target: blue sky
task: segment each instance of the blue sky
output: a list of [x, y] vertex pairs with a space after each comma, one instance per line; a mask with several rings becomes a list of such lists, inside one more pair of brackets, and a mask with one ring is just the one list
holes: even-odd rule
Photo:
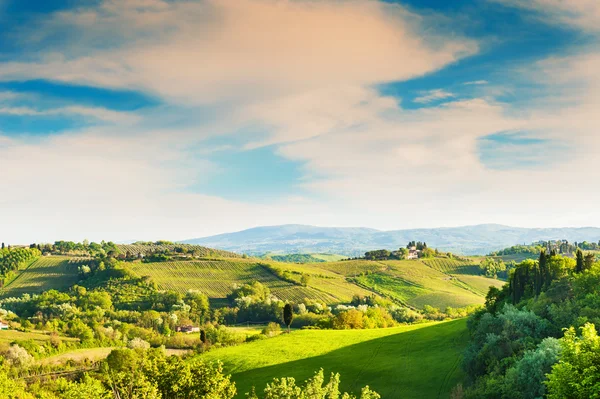
[[27, 2], [0, 0], [0, 167], [7, 172], [0, 203], [10, 217], [0, 228], [4, 241], [39, 241], [61, 239], [183, 239], [268, 224], [298, 223], [390, 229], [462, 225], [493, 222], [524, 226], [571, 226], [600, 225], [600, 212], [592, 210], [594, 194], [574, 195], [581, 187], [571, 176], [593, 179], [595, 155], [599, 149], [596, 109], [600, 100], [599, 5], [593, 0], [469, 0], [461, 1], [293, 0], [189, 0], [117, 0]]

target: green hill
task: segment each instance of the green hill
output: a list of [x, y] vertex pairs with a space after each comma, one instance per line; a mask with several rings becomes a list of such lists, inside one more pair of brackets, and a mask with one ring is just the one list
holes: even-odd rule
[[238, 388], [238, 398], [242, 398], [254, 386], [261, 391], [274, 377], [291, 376], [302, 382], [322, 367], [326, 373], [340, 372], [343, 390], [357, 392], [363, 385], [368, 385], [387, 399], [448, 398], [451, 390], [463, 378], [458, 365], [468, 339], [464, 320], [443, 323], [432, 323], [373, 330], [301, 330], [269, 339], [238, 346], [213, 350], [201, 356], [207, 360], [220, 360], [224, 363], [226, 372], [230, 373]]
[[296, 302], [301, 302], [306, 298], [319, 300], [329, 303], [338, 303], [349, 302], [354, 294], [367, 295], [369, 292], [348, 282], [342, 277], [309, 266], [278, 263], [269, 263], [285, 270], [296, 271], [298, 276], [303, 273], [311, 275], [310, 283], [305, 287], [297, 283], [291, 278], [287, 281], [273, 273], [266, 265], [268, 263], [247, 259], [225, 259], [219, 260], [185, 261], [146, 263], [133, 263], [130, 268], [141, 276], [149, 276], [162, 289], [166, 289], [184, 293], [191, 289], [201, 291], [212, 299], [223, 299], [231, 292], [234, 285], [258, 281], [269, 287], [272, 293], [281, 299]]
[[19, 296], [25, 293], [31, 294], [40, 293], [49, 289], [64, 290], [77, 283], [79, 279], [78, 274], [78, 267], [85, 264], [90, 260], [83, 258], [72, 258], [61, 256], [45, 256], [39, 258], [24, 270], [20, 271], [16, 278], [0, 290], [0, 297], [14, 297]]
[[[502, 286], [502, 281], [490, 279], [477, 275], [479, 271], [475, 261], [464, 261], [441, 258], [421, 260], [385, 261], [375, 261], [357, 260], [300, 264], [278, 262], [237, 257], [187, 260], [183, 259], [161, 262], [127, 262], [128, 267], [141, 276], [148, 276], [161, 289], [184, 293], [191, 289], [203, 292], [215, 303], [222, 302], [236, 285], [258, 281], [264, 284], [280, 299], [297, 303], [309, 299], [319, 300], [329, 304], [349, 303], [355, 295], [363, 296], [376, 294], [416, 308], [428, 305], [443, 309], [448, 306], [459, 307], [483, 303], [488, 286]], [[91, 260], [79, 257], [43, 256], [24, 270], [0, 292], [3, 297], [37, 293], [51, 289], [65, 290], [79, 281], [78, 267]]]

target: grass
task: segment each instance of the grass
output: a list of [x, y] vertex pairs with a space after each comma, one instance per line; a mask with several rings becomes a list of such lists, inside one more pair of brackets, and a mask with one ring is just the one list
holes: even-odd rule
[[[67, 361], [73, 361], [80, 362], [86, 359], [97, 361], [105, 359], [115, 347], [100, 347], [98, 348], [88, 348], [78, 349], [45, 358], [40, 360], [40, 363], [45, 365], [50, 364], [61, 364]], [[182, 349], [166, 349], [167, 355], [173, 355], [182, 356], [190, 353], [190, 350]]]
[[[0, 342], [10, 343], [16, 341], [21, 341], [32, 340], [38, 343], [44, 343], [50, 340], [50, 333], [42, 332], [41, 331], [35, 332], [24, 332], [13, 330], [0, 330]], [[61, 336], [60, 339], [64, 341], [78, 341], [78, 338], [73, 338]]]
[[491, 285], [497, 288], [500, 288], [506, 284], [506, 281], [501, 280], [497, 279], [493, 279], [482, 276], [458, 275], [460, 276], [456, 276], [457, 279], [467, 284], [474, 289], [479, 292], [483, 295], [486, 295]]
[[19, 275], [3, 288], [0, 292], [0, 297], [16, 297], [25, 293], [34, 294], [53, 289], [60, 290], [64, 290], [75, 284], [79, 281], [78, 272], [78, 267], [86, 263], [86, 259], [57, 256], [45, 256], [38, 259], [27, 268], [21, 271]]
[[201, 356], [208, 361], [220, 360], [224, 363], [226, 372], [230, 373], [238, 388], [238, 398], [242, 398], [254, 385], [260, 392], [273, 378], [289, 376], [303, 382], [322, 367], [326, 373], [340, 372], [343, 390], [358, 393], [361, 387], [368, 385], [387, 399], [400, 398], [404, 399], [419, 398], [448, 398], [450, 390], [463, 378], [459, 368], [460, 357], [468, 341], [465, 319], [450, 322], [421, 324], [384, 329], [366, 330], [301, 330], [266, 340], [258, 341], [235, 347], [216, 349]]
[[340, 255], [336, 254], [316, 253], [312, 253], [314, 254], [309, 254], [311, 255], [315, 258], [320, 259], [326, 262], [337, 262], [342, 260], [343, 259], [347, 258], [347, 256]]

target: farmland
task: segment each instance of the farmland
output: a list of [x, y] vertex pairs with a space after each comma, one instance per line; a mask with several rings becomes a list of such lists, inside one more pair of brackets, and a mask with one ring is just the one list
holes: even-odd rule
[[[458, 307], [482, 303], [489, 285], [500, 286], [502, 282], [471, 274], [479, 270], [474, 261], [455, 260], [442, 258], [421, 260], [387, 261], [375, 261], [357, 260], [303, 264], [283, 263], [266, 260], [246, 259], [240, 257], [188, 260], [176, 260], [161, 262], [128, 262], [128, 267], [140, 276], [147, 276], [162, 290], [170, 290], [184, 294], [190, 290], [197, 290], [207, 295], [214, 304], [222, 304], [235, 285], [259, 281], [270, 289], [272, 293], [282, 300], [298, 303], [308, 299], [318, 300], [328, 304], [349, 303], [354, 295], [365, 295], [377, 294], [401, 303], [418, 308], [428, 305], [443, 308], [447, 306]], [[0, 292], [3, 297], [18, 296], [24, 293], [37, 293], [51, 289], [63, 290], [79, 282], [78, 267], [89, 260], [82, 258], [70, 258], [62, 256], [46, 256], [38, 259], [25, 269]], [[301, 285], [301, 276], [308, 277], [308, 284]]]
[[459, 307], [483, 303], [483, 296], [469, 286], [464, 284], [452, 277], [428, 267], [419, 261], [386, 261], [380, 263], [387, 268], [380, 272], [367, 274], [356, 278], [360, 284], [391, 298], [414, 307], [421, 308], [425, 305], [429, 305], [440, 308], [448, 306]]
[[443, 273], [450, 274], [465, 274], [478, 275], [480, 272], [479, 266], [479, 262], [472, 260], [461, 260], [442, 258], [433, 258], [429, 259], [423, 259], [422, 262], [433, 269]]
[[[349, 302], [355, 293], [365, 293], [367, 292], [347, 282], [342, 278], [336, 277], [322, 278], [317, 276], [313, 277], [309, 286], [305, 287], [280, 279], [259, 263], [250, 260], [238, 259], [221, 260], [184, 261], [151, 263], [136, 263], [132, 265], [132, 269], [141, 276], [149, 276], [162, 289], [171, 290], [182, 293], [192, 290], [197, 290], [202, 292], [212, 299], [223, 299], [231, 292], [234, 285], [259, 281], [268, 287], [274, 295], [283, 300], [288, 300], [294, 302], [300, 302], [307, 298], [320, 300], [329, 303]], [[320, 274], [321, 270], [310, 268], [314, 272]]]
[[79, 281], [78, 272], [78, 267], [85, 264], [88, 259], [80, 258], [73, 258], [58, 256], [48, 256], [39, 258], [28, 267], [20, 272], [20, 274], [0, 291], [0, 296], [4, 297], [13, 296], [19, 296], [24, 293], [40, 293], [44, 291], [52, 289], [63, 290], [68, 288]]
[[239, 398], [243, 398], [245, 392], [249, 392], [254, 385], [260, 392], [273, 377], [291, 376], [302, 382], [314, 373], [322, 367], [327, 373], [340, 372], [342, 385], [343, 390], [355, 392], [367, 384], [384, 398], [425, 398], [448, 397], [451, 389], [459, 382], [462, 376], [458, 366], [461, 354], [468, 340], [464, 319], [452, 322], [432, 323], [373, 330], [299, 330], [270, 339], [251, 343], [236, 347], [216, 349], [201, 356], [207, 360], [221, 360], [237, 385]]

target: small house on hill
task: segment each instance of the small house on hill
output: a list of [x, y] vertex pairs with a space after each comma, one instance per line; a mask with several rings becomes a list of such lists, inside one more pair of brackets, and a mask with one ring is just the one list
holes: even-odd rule
[[0, 330], [5, 330], [9, 329], [9, 325], [0, 320]]
[[406, 255], [406, 259], [410, 259], [408, 260], [414, 259], [418, 259], [421, 251], [416, 249], [416, 247], [410, 247], [409, 250], [408, 254]]

